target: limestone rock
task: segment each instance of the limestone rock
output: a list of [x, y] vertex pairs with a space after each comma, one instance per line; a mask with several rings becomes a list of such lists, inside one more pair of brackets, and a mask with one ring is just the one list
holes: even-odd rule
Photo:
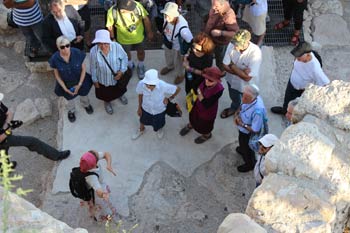
[[24, 54], [25, 47], [26, 45], [25, 41], [19, 41], [15, 42], [13, 47], [14, 47], [15, 52], [19, 54]]
[[312, 33], [314, 40], [322, 45], [336, 45], [340, 46], [345, 45], [350, 45], [350, 34], [349, 30], [345, 21], [341, 16], [334, 14], [323, 14], [313, 19], [313, 33]]
[[12, 34], [16, 32], [16, 30], [8, 26], [7, 21], [7, 14], [10, 10], [5, 7], [1, 1], [0, 6], [0, 35], [5, 35]]
[[310, 114], [316, 116], [321, 119], [325, 120], [335, 127], [341, 129], [350, 130], [350, 83], [339, 80], [335, 80], [328, 85], [324, 87], [320, 87], [315, 85], [310, 85], [305, 91], [301, 97], [298, 104], [295, 108], [293, 113], [297, 119], [302, 119], [306, 114]]
[[[52, 217], [46, 213], [37, 208], [32, 204], [23, 199], [15, 194], [11, 193], [9, 195], [9, 204], [11, 209], [8, 213], [8, 232], [44, 232], [67, 233], [87, 233], [88, 231], [84, 229], [79, 228], [73, 229], [63, 222], [57, 220]], [[3, 197], [4, 193], [3, 187], [0, 187], [0, 206], [4, 206], [4, 201]], [[0, 221], [0, 226], [3, 230], [3, 221]], [[4, 213], [1, 211], [0, 216]]]
[[310, 123], [301, 122], [287, 128], [283, 133], [281, 137], [281, 141], [272, 148], [266, 156], [265, 164], [267, 172], [273, 172], [275, 173], [280, 172], [290, 176], [303, 177], [307, 177], [316, 180], [324, 173], [330, 162], [333, 149], [334, 149], [335, 144], [324, 135], [320, 133], [317, 126]]
[[34, 102], [35, 105], [40, 114], [41, 118], [42, 118], [53, 115], [52, 114], [52, 106], [50, 100], [46, 98], [36, 98]]
[[2, 67], [0, 67], [0, 91], [4, 93], [9, 93], [16, 89], [21, 85], [24, 83], [24, 77], [23, 73], [19, 72], [10, 71], [5, 69]]
[[40, 118], [40, 114], [36, 107], [34, 103], [31, 99], [26, 99], [25, 101], [21, 103], [17, 106], [15, 114], [14, 119], [18, 120], [22, 120], [24, 125], [28, 125]]
[[331, 224], [334, 220], [336, 216], [335, 206], [328, 202], [329, 196], [324, 190], [307, 179], [290, 177], [285, 175], [273, 174], [269, 174], [264, 180], [261, 186], [258, 187], [253, 194], [247, 206], [246, 213], [251, 217], [259, 224], [263, 225], [270, 232], [276, 232], [287, 233], [291, 232], [326, 233], [331, 233]]
[[266, 233], [267, 231], [259, 225], [247, 215], [240, 213], [232, 213], [227, 216], [221, 224], [218, 229], [217, 233], [240, 233], [244, 232], [255, 233]]
[[26, 67], [30, 70], [31, 73], [36, 73], [34, 72], [41, 73], [45, 73], [53, 70], [50, 66], [48, 62], [44, 61], [46, 62], [25, 62]]

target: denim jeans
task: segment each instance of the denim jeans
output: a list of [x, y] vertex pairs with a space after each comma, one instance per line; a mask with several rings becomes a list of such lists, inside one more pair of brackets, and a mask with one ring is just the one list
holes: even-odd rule
[[230, 105], [231, 110], [235, 111], [234, 112], [238, 109], [241, 104], [242, 93], [235, 89], [232, 89], [230, 84], [227, 81], [228, 87], [229, 95], [232, 102], [231, 103], [231, 107]]
[[61, 155], [61, 152], [38, 139], [34, 137], [28, 136], [23, 136], [9, 135], [5, 140], [5, 141], [0, 144], [0, 149], [5, 149], [7, 153], [10, 147], [22, 146], [27, 147], [30, 151], [34, 151], [44, 156], [49, 159], [56, 161], [60, 159]]
[[41, 47], [42, 43], [42, 37], [43, 33], [42, 26], [42, 22], [39, 22], [39, 23], [29, 26], [19, 26], [19, 27], [21, 30], [26, 39], [27, 43], [30, 43], [31, 47], [31, 48], [38, 49]]

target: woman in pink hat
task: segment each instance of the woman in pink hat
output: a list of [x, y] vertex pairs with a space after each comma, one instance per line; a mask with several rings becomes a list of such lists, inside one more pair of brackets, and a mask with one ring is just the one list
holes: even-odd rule
[[224, 88], [221, 82], [221, 78], [224, 75], [220, 69], [216, 67], [212, 67], [208, 68], [204, 68], [202, 76], [204, 77], [204, 81], [200, 84], [197, 90], [197, 99], [189, 115], [189, 123], [180, 131], [180, 135], [183, 136], [187, 134], [192, 128], [202, 135], [198, 137], [193, 141], [197, 144], [201, 144], [210, 139], [212, 135], [211, 132], [213, 129], [218, 109], [218, 100], [222, 95]]
[[97, 221], [105, 221], [110, 218], [113, 218], [116, 214], [116, 208], [113, 207], [109, 200], [110, 191], [109, 186], [104, 183], [103, 174], [103, 170], [99, 162], [101, 159], [105, 159], [107, 163], [106, 169], [110, 172], [116, 177], [116, 174], [112, 167], [112, 162], [110, 153], [106, 152], [99, 152], [91, 150], [85, 153], [84, 153], [80, 160], [80, 171], [83, 173], [92, 172], [98, 174], [89, 175], [85, 177], [88, 188], [93, 188], [96, 199], [95, 198], [89, 201], [81, 201], [81, 206], [87, 206], [89, 211], [90, 217]]

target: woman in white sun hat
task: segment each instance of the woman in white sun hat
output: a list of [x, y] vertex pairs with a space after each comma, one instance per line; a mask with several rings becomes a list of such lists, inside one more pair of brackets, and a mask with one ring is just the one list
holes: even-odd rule
[[168, 101], [174, 99], [175, 96], [180, 92], [180, 88], [174, 85], [166, 83], [158, 78], [158, 71], [154, 69], [151, 69], [145, 72], [145, 78], [139, 82], [136, 88], [136, 91], [138, 95], [138, 106], [137, 113], [140, 118], [140, 126], [136, 133], [132, 137], [133, 140], [135, 140], [143, 134], [145, 130], [145, 125], [151, 125], [156, 133], [160, 140], [163, 136], [163, 128], [165, 124], [165, 112]]

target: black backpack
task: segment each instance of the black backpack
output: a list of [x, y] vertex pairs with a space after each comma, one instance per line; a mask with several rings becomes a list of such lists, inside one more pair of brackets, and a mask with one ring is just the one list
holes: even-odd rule
[[92, 199], [95, 203], [94, 192], [93, 188], [88, 188], [85, 177], [86, 177], [90, 175], [96, 175], [98, 178], [99, 176], [97, 173], [93, 172], [89, 172], [83, 173], [81, 172], [79, 167], [74, 167], [70, 175], [69, 187], [71, 192], [74, 197], [79, 198], [85, 201], [89, 201]]
[[320, 55], [317, 51], [313, 50], [312, 51], [313, 53], [319, 62], [321, 67], [322, 67], [322, 59]]

